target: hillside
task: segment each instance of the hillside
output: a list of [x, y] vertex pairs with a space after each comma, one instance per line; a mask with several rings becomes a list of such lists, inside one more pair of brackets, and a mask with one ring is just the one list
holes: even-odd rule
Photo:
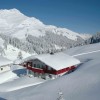
[[52, 51], [56, 52], [59, 51], [72, 47], [85, 44], [84, 43], [84, 39], [85, 40], [91, 37], [91, 35], [87, 34], [81, 34], [77, 33], [65, 28], [62, 28], [51, 25], [46, 25], [38, 19], [37, 19], [33, 17], [28, 17], [16, 9], [11, 9], [7, 10], [2, 9], [4, 10], [0, 10], [0, 40], [3, 39], [4, 43], [4, 47], [2, 48], [1, 46], [0, 48], [5, 49], [5, 53], [6, 52], [6, 48], [9, 44], [13, 46], [14, 47], [18, 48], [20, 50], [27, 52], [31, 54], [38, 53], [36, 54], [44, 53], [48, 53]]
[[58, 96], [59, 88], [62, 91], [64, 99], [67, 100], [99, 100], [100, 98], [100, 66], [99, 68], [100, 62], [100, 43], [96, 43], [98, 44], [93, 44], [79, 47], [73, 48], [69, 50], [68, 50], [64, 52], [70, 55], [74, 56], [80, 60], [81, 62], [81, 63], [78, 68], [74, 72], [63, 76], [54, 80], [45, 82], [45, 83], [35, 86], [33, 86], [10, 92], [1, 92], [0, 95], [1, 98], [4, 98], [8, 100], [43, 100], [57, 100]]

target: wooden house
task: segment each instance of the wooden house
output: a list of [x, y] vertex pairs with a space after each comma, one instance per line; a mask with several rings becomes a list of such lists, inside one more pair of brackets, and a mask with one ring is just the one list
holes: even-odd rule
[[75, 70], [75, 69], [80, 62], [79, 60], [64, 53], [57, 53], [53, 54], [54, 53], [50, 54], [45, 54], [33, 56], [27, 58], [23, 60], [23, 61], [22, 65], [28, 69], [29, 73], [37, 77], [40, 77], [45, 79], [50, 78], [55, 78], [59, 76], [63, 76], [62, 75], [67, 73], [68, 72]]

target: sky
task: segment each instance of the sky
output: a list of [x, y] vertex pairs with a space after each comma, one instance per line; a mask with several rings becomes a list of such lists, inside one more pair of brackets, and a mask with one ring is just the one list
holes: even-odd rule
[[94, 33], [100, 32], [100, 0], [0, 0], [0, 9], [10, 9], [15, 8], [19, 10], [24, 14], [30, 17], [34, 17], [38, 19], [44, 23], [44, 24], [49, 25], [54, 25], [58, 27], [67, 28], [73, 31], [80, 33], [85, 33], [96, 34]]

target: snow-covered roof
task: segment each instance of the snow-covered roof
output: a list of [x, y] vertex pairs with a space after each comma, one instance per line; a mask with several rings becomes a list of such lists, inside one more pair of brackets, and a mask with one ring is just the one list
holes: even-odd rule
[[53, 54], [45, 54], [33, 56], [30, 57], [26, 60], [37, 59], [49, 66], [55, 69], [56, 70], [58, 70], [68, 67], [79, 64], [81, 62], [79, 60], [64, 53], [57, 53]]
[[21, 59], [17, 59], [12, 63], [18, 65], [19, 64], [23, 61]]
[[14, 63], [10, 60], [4, 57], [0, 56], [0, 67], [6, 65]]

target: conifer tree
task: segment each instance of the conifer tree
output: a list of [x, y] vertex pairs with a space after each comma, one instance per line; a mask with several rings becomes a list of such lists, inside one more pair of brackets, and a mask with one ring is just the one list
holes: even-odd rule
[[21, 50], [18, 54], [17, 58], [20, 59], [24, 58], [22, 57], [22, 53]]

